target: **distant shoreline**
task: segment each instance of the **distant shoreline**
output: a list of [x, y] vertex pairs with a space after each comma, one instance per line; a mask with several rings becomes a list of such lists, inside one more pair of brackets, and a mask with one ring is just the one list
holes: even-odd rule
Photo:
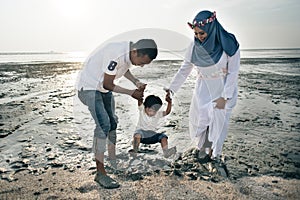
[[[23, 55], [30, 54], [61, 54], [78, 53], [76, 52], [82, 53], [86, 53], [86, 51], [50, 51], [0, 51], [0, 55], [20, 55], [25, 54]], [[240, 50], [242, 51], [251, 51], [268, 50], [300, 50], [300, 47], [297, 47], [293, 48], [244, 48]], [[184, 50], [182, 50], [159, 50], [162, 52], [180, 52]]]

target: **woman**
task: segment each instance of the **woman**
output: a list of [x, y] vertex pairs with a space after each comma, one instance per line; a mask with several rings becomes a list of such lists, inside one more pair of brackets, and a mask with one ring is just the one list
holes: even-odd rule
[[237, 84], [238, 78], [238, 74], [240, 63], [240, 57], [239, 44], [233, 34], [227, 32], [221, 25], [216, 18], [216, 14], [209, 11], [202, 11], [197, 14], [192, 23], [187, 23], [194, 32], [195, 36], [194, 40], [187, 50], [184, 62], [173, 79], [169, 88], [173, 93], [177, 92], [188, 76], [194, 68], [197, 72], [197, 78], [189, 113], [189, 128], [191, 139], [195, 141], [201, 152], [209, 152], [209, 156], [213, 159], [220, 158], [223, 144], [227, 135], [229, 120], [231, 112], [236, 103], [238, 94]]

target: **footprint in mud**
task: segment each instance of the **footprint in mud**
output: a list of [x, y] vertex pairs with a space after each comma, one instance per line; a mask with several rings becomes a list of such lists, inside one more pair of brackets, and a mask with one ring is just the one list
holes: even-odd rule
[[139, 149], [138, 153], [143, 153], [152, 154], [150, 155], [158, 154], [158, 151], [151, 149], [145, 148], [141, 149], [143, 148]]
[[96, 184], [90, 182], [88, 183], [87, 183], [76, 189], [79, 191], [81, 192], [79, 193], [86, 193], [90, 192], [94, 190], [98, 190], [96, 189], [98, 188]]

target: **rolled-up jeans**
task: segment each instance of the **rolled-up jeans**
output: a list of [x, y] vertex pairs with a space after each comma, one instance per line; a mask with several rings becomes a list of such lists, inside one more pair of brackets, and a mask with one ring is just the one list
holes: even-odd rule
[[[94, 137], [104, 140], [108, 137], [110, 143], [116, 144], [116, 131], [115, 131], [117, 127], [117, 117], [115, 114], [115, 103], [113, 95], [111, 91], [104, 93], [101, 92], [96, 90], [84, 90], [82, 89], [78, 91], [78, 96], [82, 103], [87, 106], [95, 122], [96, 126], [94, 132]], [[100, 145], [104, 148], [103, 153], [105, 150], [105, 143]]]

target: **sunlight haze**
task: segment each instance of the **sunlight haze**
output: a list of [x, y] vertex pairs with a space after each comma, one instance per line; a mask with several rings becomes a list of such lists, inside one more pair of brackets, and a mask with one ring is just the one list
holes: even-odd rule
[[66, 52], [77, 51], [90, 52], [102, 43], [113, 37], [132, 30], [148, 28], [169, 30], [193, 39], [193, 33], [187, 25], [187, 21], [192, 21], [195, 15], [202, 10], [216, 11], [218, 20], [228, 32], [234, 33], [243, 49], [256, 48], [300, 48], [300, 25], [299, 18], [300, 2], [296, 0], [248, 0], [208, 1], [200, 0], [196, 1], [168, 0], [161, 1], [157, 0], [148, 1], [140, 0], [131, 0], [127, 1], [119, 0], [41, 0], [0, 0], [0, 22], [1, 26], [0, 39], [0, 52], [14, 52], [23, 51], [27, 52], [46, 51], [53, 51]]

